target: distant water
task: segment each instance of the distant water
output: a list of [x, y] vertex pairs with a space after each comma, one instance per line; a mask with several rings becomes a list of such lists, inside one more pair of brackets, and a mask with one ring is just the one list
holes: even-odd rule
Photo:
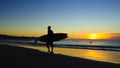
[[64, 47], [78, 48], [83, 48], [96, 49], [107, 50], [116, 51], [120, 51], [120, 40], [91, 40], [93, 41], [89, 40], [76, 40], [68, 39], [66, 40], [62, 40], [57, 42], [53, 42], [56, 44], [60, 44], [64, 45]]
[[74, 39], [76, 40], [72, 39], [74, 40], [70, 39], [66, 39], [68, 40], [62, 40], [54, 43], [57, 44], [63, 44], [76, 45], [91, 45], [104, 46], [120, 46], [120, 40], [92, 40], [92, 42], [89, 41], [91, 40], [78, 40]]
[[[95, 40], [89, 41], [91, 40], [86, 40], [72, 39], [65, 39], [63, 40], [54, 42], [54, 45], [58, 47], [62, 47], [73, 48], [81, 48], [94, 49], [107, 50], [116, 51], [120, 51], [120, 40]], [[45, 42], [42, 42], [38, 41], [37, 44], [35, 44], [34, 40], [24, 41], [26, 40], [22, 41], [18, 40], [20, 41], [17, 40], [8, 40], [9, 43], [14, 42], [12, 43], [16, 43], [31, 44], [40, 45], [40, 44], [45, 45]]]

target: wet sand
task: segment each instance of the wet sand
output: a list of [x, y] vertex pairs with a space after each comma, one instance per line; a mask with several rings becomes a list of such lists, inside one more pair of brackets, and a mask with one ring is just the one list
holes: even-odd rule
[[81, 58], [73, 57], [60, 54], [48, 54], [48, 53], [37, 50], [31, 49], [20, 47], [5, 45], [0, 45], [0, 68], [7, 68], [5, 67], [10, 68], [49, 68], [47, 67], [52, 68], [59, 68], [57, 67], [66, 68], [64, 67], [69, 68], [67, 67], [72, 68], [77, 68], [75, 67], [80, 68], [80, 67], [84, 68], [111, 68], [109, 67], [114, 68], [119, 68], [120, 66], [120, 64], [116, 64], [104, 62], [95, 61]]

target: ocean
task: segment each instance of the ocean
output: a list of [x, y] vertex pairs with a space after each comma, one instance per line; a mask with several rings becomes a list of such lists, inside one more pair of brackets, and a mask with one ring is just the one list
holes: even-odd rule
[[63, 44], [76, 45], [89, 45], [94, 46], [92, 45], [103, 46], [120, 46], [120, 40], [93, 40], [91, 41], [93, 42], [89, 42], [92, 40], [85, 40], [73, 39], [66, 39], [68, 40], [63, 40], [55, 42], [53, 43], [58, 44]]
[[[120, 49], [120, 40], [95, 40], [89, 41], [91, 40], [86, 40], [72, 39], [66, 39], [59, 41], [55, 41], [54, 44], [55, 47], [60, 47], [69, 48], [73, 48], [80, 49], [78, 48], [87, 49], [96, 49], [99, 50], [97, 49], [103, 50], [118, 51], [119, 53]], [[3, 41], [5, 40], [0, 40], [2, 42], [14, 43], [29, 44], [33, 44], [38, 46], [42, 44], [43, 45], [47, 44], [45, 42], [37, 41], [37, 43], [34, 42], [34, 40], [11, 40]]]
[[95, 49], [107, 50], [116, 51], [120, 51], [120, 40], [91, 40], [93, 41], [89, 40], [82, 40], [70, 39], [66, 39], [68, 40], [63, 40], [56, 42], [54, 42], [54, 44], [59, 45], [64, 45], [60, 47], [64, 47], [77, 48], [82, 48]]

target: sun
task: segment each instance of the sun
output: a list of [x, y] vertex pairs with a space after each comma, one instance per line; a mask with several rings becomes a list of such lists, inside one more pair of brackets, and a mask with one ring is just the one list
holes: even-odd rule
[[88, 35], [88, 39], [99, 39], [100, 37], [100, 35], [96, 33], [92, 33]]
[[98, 40], [103, 39], [101, 40], [105, 39], [109, 39], [110, 38], [109, 34], [103, 33], [84, 33], [86, 34], [81, 34], [81, 37], [79, 38], [84, 39], [96, 40], [97, 39]]

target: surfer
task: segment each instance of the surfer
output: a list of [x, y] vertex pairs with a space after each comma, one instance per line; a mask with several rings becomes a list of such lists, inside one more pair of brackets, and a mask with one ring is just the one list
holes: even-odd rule
[[51, 48], [51, 53], [53, 53], [53, 31], [51, 30], [51, 26], [48, 26], [48, 30], [47, 35], [48, 33], [47, 37], [48, 35], [47, 39], [48, 38], [46, 43], [48, 50], [49, 53], [50, 51], [50, 46]]
[[90, 43], [92, 43], [92, 40], [90, 40]]

